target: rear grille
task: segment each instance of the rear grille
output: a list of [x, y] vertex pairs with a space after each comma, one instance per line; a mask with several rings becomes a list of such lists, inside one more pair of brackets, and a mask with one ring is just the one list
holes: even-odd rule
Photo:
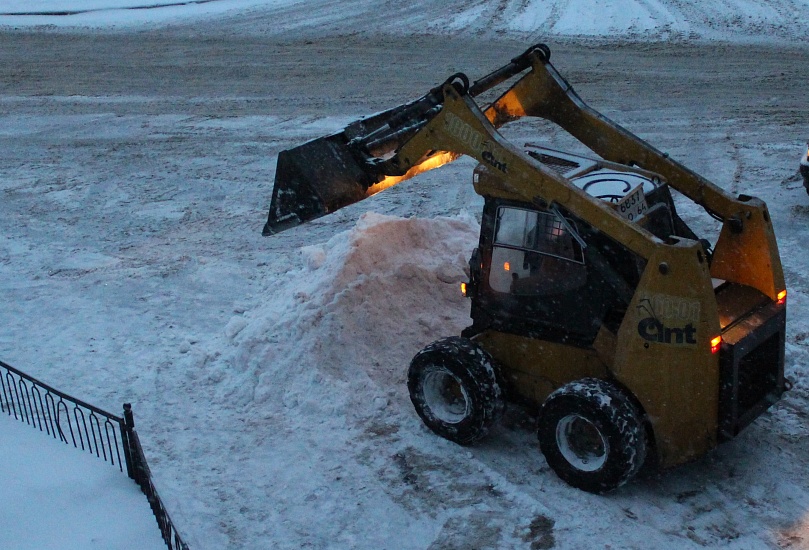
[[729, 439], [735, 436], [779, 399], [785, 390], [783, 371], [784, 364], [785, 322], [785, 309], [772, 303], [757, 311], [724, 333], [720, 359], [719, 433], [720, 439]]
[[545, 154], [532, 151], [528, 151], [528, 154], [559, 175], [563, 175], [571, 170], [580, 166], [580, 164], [576, 162]]
[[781, 335], [777, 333], [773, 335], [762, 344], [740, 360], [738, 366], [738, 392], [737, 396], [739, 410], [741, 414], [751, 409], [770, 393], [777, 389], [778, 376], [779, 354]]

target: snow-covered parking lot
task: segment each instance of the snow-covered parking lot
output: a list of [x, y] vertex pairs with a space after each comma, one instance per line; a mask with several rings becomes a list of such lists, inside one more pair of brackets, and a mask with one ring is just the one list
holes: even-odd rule
[[[0, 81], [0, 291], [6, 309], [0, 333], [0, 358], [42, 380], [110, 411], [131, 400], [155, 483], [191, 549], [252, 548], [809, 548], [809, 255], [809, 201], [794, 162], [809, 136], [802, 21], [787, 29], [787, 13], [809, 7], [800, 1], [704, 2], [699, 10], [671, 2], [625, 2], [580, 33], [571, 33], [575, 16], [597, 8], [591, 2], [505, 2], [499, 12], [485, 2], [462, 2], [452, 8], [426, 1], [372, 9], [371, 2], [233, 2], [225, 12], [202, 12], [216, 2], [172, 7], [174, 15], [136, 20], [102, 9], [70, 20], [81, 26], [61, 29], [63, 23], [0, 15]], [[262, 237], [278, 151], [337, 130], [358, 117], [411, 100], [460, 69], [475, 77], [499, 66], [537, 40], [550, 43], [553, 62], [590, 104], [726, 189], [757, 195], [767, 201], [776, 228], [789, 294], [786, 371], [795, 384], [785, 399], [733, 440], [695, 463], [658, 475], [650, 473], [610, 495], [598, 497], [570, 489], [549, 470], [536, 444], [531, 411], [514, 408], [486, 441], [465, 449], [439, 439], [424, 428], [409, 403], [404, 375], [411, 356], [432, 339], [458, 333], [468, 322], [468, 304], [457, 290], [478, 231], [476, 219], [482, 203], [470, 186], [473, 163], [463, 159], [325, 218], [271, 238]], [[541, 124], [527, 123], [510, 130], [510, 139], [568, 145], [563, 135]], [[685, 212], [690, 224], [710, 232], [697, 212]]]

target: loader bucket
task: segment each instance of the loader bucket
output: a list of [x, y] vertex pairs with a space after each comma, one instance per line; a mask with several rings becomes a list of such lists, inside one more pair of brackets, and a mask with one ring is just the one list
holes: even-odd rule
[[532, 56], [537, 53], [547, 60], [551, 52], [544, 44], [536, 44], [507, 64], [470, 85], [468, 77], [462, 73], [453, 74], [442, 84], [432, 89], [421, 98], [351, 123], [339, 133], [317, 139], [280, 153], [278, 157], [274, 186], [268, 218], [263, 230], [263, 235], [271, 235], [333, 212], [341, 208], [357, 202], [384, 188], [451, 161], [461, 155], [442, 151], [433, 151], [425, 158], [418, 159], [416, 166], [408, 161], [405, 167], [388, 165], [387, 161], [405, 143], [420, 131], [441, 109], [444, 98], [444, 87], [452, 84], [461, 95], [468, 94], [473, 97], [503, 82], [530, 67]]
[[[389, 176], [404, 176], [404, 174], [385, 174], [379, 163], [421, 128], [437, 111], [436, 107], [443, 99], [442, 87], [438, 86], [419, 99], [353, 122], [336, 134], [316, 139], [294, 148], [282, 151], [278, 157], [275, 180], [268, 219], [262, 235], [271, 235], [333, 212], [368, 197], [380, 188], [368, 189]], [[458, 75], [454, 75], [446, 82], [453, 82]]]
[[366, 190], [376, 181], [357, 161], [347, 145], [347, 138], [343, 132], [311, 141], [299, 146], [279, 153], [269, 215], [263, 230], [263, 236], [271, 235], [325, 215], [366, 198]]

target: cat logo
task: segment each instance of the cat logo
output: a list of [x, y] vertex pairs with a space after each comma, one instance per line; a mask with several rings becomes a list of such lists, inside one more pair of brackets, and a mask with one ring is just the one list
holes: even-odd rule
[[697, 345], [696, 335], [697, 331], [696, 325], [699, 319], [699, 302], [670, 296], [655, 295], [649, 298], [640, 299], [637, 308], [640, 319], [637, 326], [638, 334], [647, 341], [667, 344], [684, 345]]

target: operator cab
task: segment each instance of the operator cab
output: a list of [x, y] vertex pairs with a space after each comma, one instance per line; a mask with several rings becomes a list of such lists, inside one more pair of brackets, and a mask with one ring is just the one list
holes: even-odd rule
[[[471, 274], [468, 295], [473, 298], [472, 309], [473, 324], [464, 334], [468, 336], [491, 329], [589, 348], [603, 324], [614, 333], [620, 325], [646, 263], [622, 245], [555, 204], [540, 206], [510, 198], [507, 185], [495, 171], [481, 164], [474, 171], [474, 185], [485, 201], [479, 246], [470, 261]], [[662, 240], [679, 237], [697, 240], [696, 236], [677, 215], [669, 188], [660, 176], [648, 171], [529, 144], [526, 152], [546, 169], [563, 177], [590, 195], [608, 202], [621, 217], [638, 224]]]

